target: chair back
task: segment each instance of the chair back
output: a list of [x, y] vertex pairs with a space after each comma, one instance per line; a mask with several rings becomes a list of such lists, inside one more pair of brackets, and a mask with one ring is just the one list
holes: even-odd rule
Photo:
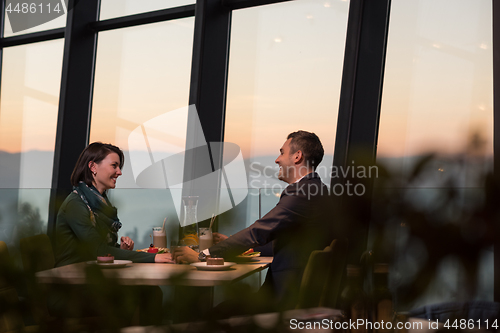
[[338, 308], [337, 301], [340, 292], [340, 288], [343, 274], [345, 270], [348, 248], [348, 243], [347, 239], [337, 239], [332, 241], [330, 247], [331, 255], [329, 267], [328, 276], [323, 294], [320, 302], [320, 306], [334, 308]]
[[10, 256], [5, 242], [0, 241], [0, 333], [13, 332], [19, 332], [24, 330], [24, 325], [22, 316], [18, 310], [20, 309], [19, 304], [19, 299], [17, 291], [11, 283], [13, 276], [15, 266]]
[[333, 240], [332, 243], [323, 250], [313, 251], [310, 256], [302, 278], [297, 308], [309, 308], [321, 306], [334, 307], [336, 303], [343, 271], [345, 264], [347, 252], [347, 242], [340, 240]]
[[42, 234], [33, 236], [20, 239], [20, 248], [23, 265], [26, 272], [35, 273], [44, 270], [50, 269], [55, 267], [55, 259], [51, 242], [49, 238], [46, 234]]

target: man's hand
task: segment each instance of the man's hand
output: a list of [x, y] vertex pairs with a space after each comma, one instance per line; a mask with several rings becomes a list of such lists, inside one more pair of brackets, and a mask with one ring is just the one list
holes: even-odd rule
[[214, 233], [213, 234], [213, 240], [214, 244], [216, 244], [228, 238], [229, 237], [225, 235], [217, 232], [216, 232]]
[[155, 257], [155, 263], [175, 263], [173, 259], [172, 258], [172, 254], [170, 253], [163, 253], [161, 254], [156, 254]]
[[198, 257], [199, 255], [200, 254], [187, 246], [183, 246], [175, 249], [175, 251], [173, 254], [174, 259], [176, 263], [188, 263], [199, 262]]
[[121, 237], [121, 241], [120, 248], [122, 249], [129, 250], [133, 250], [134, 246], [134, 242], [133, 241], [130, 237], [123, 236]]

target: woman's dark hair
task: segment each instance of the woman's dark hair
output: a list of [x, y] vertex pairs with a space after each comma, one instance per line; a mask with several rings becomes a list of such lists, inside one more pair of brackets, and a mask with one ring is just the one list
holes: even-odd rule
[[89, 162], [94, 161], [92, 162], [99, 163], [105, 159], [107, 155], [111, 153], [117, 153], [120, 159], [120, 169], [122, 169], [124, 162], [124, 157], [123, 153], [119, 148], [115, 146], [110, 144], [106, 144], [99, 142], [94, 142], [89, 145], [84, 149], [80, 155], [72, 173], [71, 178], [71, 184], [76, 187], [80, 181], [84, 182], [89, 186], [91, 186], [93, 181], [93, 176], [91, 171], [89, 167]]

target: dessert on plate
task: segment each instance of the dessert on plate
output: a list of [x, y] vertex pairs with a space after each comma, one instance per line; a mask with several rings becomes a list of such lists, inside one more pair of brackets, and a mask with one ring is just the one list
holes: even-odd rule
[[224, 265], [224, 259], [222, 258], [207, 258], [207, 265]]
[[110, 255], [112, 254], [108, 254], [104, 256], [98, 256], [97, 259], [97, 263], [114, 263], [114, 256]]

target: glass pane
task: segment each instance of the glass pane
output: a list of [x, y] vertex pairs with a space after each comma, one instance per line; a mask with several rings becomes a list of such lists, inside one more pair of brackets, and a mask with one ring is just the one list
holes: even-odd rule
[[[130, 157], [129, 138], [134, 131], [155, 124], [155, 119], [176, 110], [188, 106], [194, 23], [194, 17], [178, 20], [131, 28], [103, 32], [99, 34], [90, 138], [90, 142], [98, 141], [115, 144], [125, 152], [125, 163], [122, 176], [118, 179], [117, 188], [132, 188], [137, 190], [127, 192], [126, 200], [113, 201], [113, 194], [111, 190], [112, 201], [119, 209], [120, 218], [125, 222], [124, 227], [133, 229], [137, 226], [140, 236], [151, 231], [145, 221], [123, 214], [119, 207], [141, 210], [141, 201], [149, 195], [152, 199], [147, 202], [154, 202], [159, 190], [138, 190], [142, 187], [137, 185], [134, 176]], [[170, 211], [171, 202], [165, 202], [165, 206], [161, 208], [163, 217], [150, 221], [160, 227], [164, 219]], [[140, 163], [149, 161], [149, 153], [147, 148], [139, 151], [133, 148], [135, 154], [145, 154], [146, 159], [141, 159]], [[168, 123], [169, 129], [182, 131], [181, 123]], [[185, 127], [184, 131], [176, 144], [185, 148]], [[152, 145], [155, 138], [154, 133], [146, 138]], [[170, 218], [168, 223], [178, 223], [177, 219]], [[169, 193], [167, 197], [171, 200]]]
[[[170, 222], [178, 220], [170, 197], [172, 193], [168, 192], [163, 189], [125, 189], [121, 188], [110, 191], [110, 201], [117, 207], [120, 221], [124, 224], [119, 233], [120, 236], [127, 236], [133, 239], [135, 244], [133, 248], [138, 249], [148, 248], [152, 241], [151, 236], [153, 227], [162, 226], [164, 220], [167, 216], [169, 223], [166, 224], [166, 230], [167, 244], [178, 236], [178, 229], [175, 224]], [[121, 181], [119, 177], [118, 183]]]
[[[66, 2], [64, 1], [50, 0], [52, 1], [34, 2], [10, 1], [11, 5], [10, 8], [7, 3], [4, 28], [4, 37], [14, 36], [24, 34], [48, 30], [65, 27], [67, 18], [66, 9]], [[10, 18], [17, 21], [11, 23], [10, 19]], [[19, 8], [15, 7], [19, 3]], [[28, 5], [23, 8], [23, 5]], [[17, 14], [19, 16], [13, 16]], [[26, 13], [23, 12], [24, 9]]]
[[[225, 131], [225, 141], [236, 143], [241, 147], [248, 174], [248, 185], [249, 189], [270, 188], [278, 191], [288, 185], [276, 179], [278, 168], [274, 162], [288, 134], [298, 130], [304, 130], [316, 133], [324, 144], [325, 156], [318, 169], [324, 182], [329, 186], [329, 172], [332, 165], [340, 89], [349, 1], [330, 1], [307, 0], [289, 2], [233, 11]], [[250, 209], [260, 198], [253, 198], [251, 191], [243, 205], [248, 205], [246, 220], [250, 224], [259, 217], [258, 210]], [[272, 196], [262, 196], [261, 200], [274, 200]], [[271, 207], [272, 203], [261, 202], [262, 207]]]
[[190, 4], [194, 4], [197, 0], [150, 0], [146, 1], [128, 0], [101, 0], [100, 20], [110, 19], [113, 18], [141, 13], [186, 5]]
[[0, 240], [14, 243], [20, 237], [32, 236], [28, 233], [45, 232], [48, 215], [48, 206], [51, 183], [59, 97], [63, 48], [63, 40], [52, 41], [8, 48], [3, 49], [3, 66], [1, 86], [0, 123]]
[[[477, 172], [492, 168], [493, 138], [493, 104], [492, 15], [491, 2], [470, 0], [458, 2], [450, 0], [410, 2], [395, 0], [392, 4], [390, 29], [389, 34], [378, 147], [378, 160], [388, 162], [395, 172], [407, 173], [422, 154], [434, 152], [439, 156], [432, 166], [434, 170], [427, 178], [414, 186], [436, 187], [447, 172], [455, 172], [460, 186], [478, 186]], [[460, 155], [466, 160], [458, 172], [449, 163], [450, 157]]]
[[[372, 205], [380, 224], [371, 227], [381, 227], [385, 234], [378, 233], [380, 244], [385, 243], [383, 247], [395, 259], [392, 283], [397, 292], [398, 310], [443, 302], [458, 302], [481, 299], [493, 300], [493, 253], [486, 232], [488, 218], [483, 218], [484, 200], [489, 199], [481, 181], [481, 175], [492, 169], [493, 143], [493, 108], [492, 1], [463, 0], [458, 2], [451, 0], [430, 0], [414, 1], [392, 0], [378, 147], [378, 161], [388, 166], [390, 173], [397, 179], [404, 179], [384, 188], [376, 188], [383, 195], [373, 195], [381, 203]], [[423, 158], [428, 153], [436, 153], [426, 165]], [[385, 208], [386, 220], [380, 217]], [[409, 180], [414, 171], [417, 176]]]

